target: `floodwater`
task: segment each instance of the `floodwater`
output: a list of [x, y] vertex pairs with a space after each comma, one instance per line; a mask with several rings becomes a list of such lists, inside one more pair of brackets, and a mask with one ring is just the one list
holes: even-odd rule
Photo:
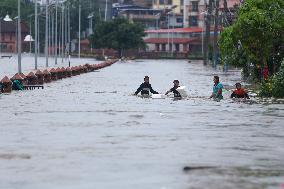
[[[238, 70], [231, 71], [227, 74], [202, 66], [201, 62], [188, 63], [182, 60], [141, 60], [124, 63], [117, 63], [102, 70], [47, 84], [44, 90], [22, 91], [0, 96], [0, 134], [0, 188], [7, 189], [116, 189], [219, 189], [284, 188], [284, 104], [258, 103], [251, 104], [233, 103], [228, 99], [229, 94], [225, 93], [225, 100], [218, 102], [207, 99], [211, 92], [213, 74], [219, 74], [223, 84], [232, 85], [241, 78]], [[191, 98], [184, 100], [174, 101], [170, 98], [164, 99], [144, 99], [131, 95], [141, 83], [145, 75], [149, 75], [153, 88], [164, 94], [172, 85], [173, 79], [179, 79], [182, 85], [186, 85]]]

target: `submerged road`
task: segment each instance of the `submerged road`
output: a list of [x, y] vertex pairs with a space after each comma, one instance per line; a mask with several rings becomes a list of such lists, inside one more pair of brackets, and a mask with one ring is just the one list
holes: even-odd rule
[[[224, 94], [225, 100], [216, 103], [207, 98], [211, 92], [213, 75], [218, 74], [223, 84], [233, 86], [240, 78], [239, 71], [231, 71], [228, 75], [204, 66], [199, 62], [188, 63], [180, 60], [143, 60], [124, 63], [118, 63], [102, 70], [46, 84], [44, 90], [22, 91], [0, 96], [0, 188], [7, 189], [122, 189], [173, 189], [204, 188], [217, 189], [284, 188], [284, 104], [259, 103], [255, 104], [233, 103], [228, 99], [229, 93]], [[171, 98], [163, 99], [144, 99], [131, 95], [142, 82], [145, 75], [149, 75], [153, 88], [159, 92], [164, 93], [171, 87], [174, 79], [180, 80], [180, 84], [187, 86], [191, 98], [174, 102]]]

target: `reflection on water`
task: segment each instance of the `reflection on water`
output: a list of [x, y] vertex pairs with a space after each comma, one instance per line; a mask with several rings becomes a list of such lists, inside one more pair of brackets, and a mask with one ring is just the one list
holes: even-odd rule
[[[24, 91], [14, 92], [10, 95], [0, 95], [1, 112], [0, 117], [0, 188], [42, 189], [47, 188], [103, 188], [146, 189], [228, 188], [279, 188], [284, 181], [284, 133], [283, 126], [284, 104], [274, 102], [252, 99], [252, 103], [234, 102], [227, 98], [231, 94], [225, 93], [225, 101], [215, 102], [207, 99], [211, 92], [213, 74], [219, 74], [224, 85], [231, 86], [240, 79], [240, 73], [235, 70], [227, 74], [220, 73], [207, 67], [203, 67], [200, 62], [187, 63], [186, 61], [164, 60], [147, 60], [128, 63], [119, 63], [102, 70], [47, 84], [44, 90]], [[184, 100], [174, 101], [170, 98], [164, 99], [153, 99], [141, 98], [131, 95], [141, 83], [145, 75], [149, 75], [154, 90], [164, 93], [172, 86], [172, 82], [175, 78], [188, 87], [190, 97]]]

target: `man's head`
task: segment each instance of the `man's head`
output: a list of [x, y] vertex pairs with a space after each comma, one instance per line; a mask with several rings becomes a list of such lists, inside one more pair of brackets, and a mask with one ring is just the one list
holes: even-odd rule
[[149, 76], [145, 76], [144, 78], [144, 82], [147, 83], [149, 83]]
[[173, 80], [174, 86], [179, 86], [179, 81], [178, 80], [174, 80], [174, 82]]
[[214, 76], [213, 80], [215, 84], [219, 83], [219, 76]]
[[236, 83], [235, 85], [237, 89], [241, 89], [241, 83]]

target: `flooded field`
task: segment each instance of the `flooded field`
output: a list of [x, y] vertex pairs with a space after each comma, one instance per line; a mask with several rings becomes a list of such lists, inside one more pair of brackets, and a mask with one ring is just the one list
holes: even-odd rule
[[[213, 85], [212, 76], [218, 73], [223, 84], [233, 86], [240, 78], [240, 71], [231, 71], [226, 74], [204, 66], [199, 62], [188, 63], [182, 60], [140, 60], [124, 63], [117, 63], [102, 70], [47, 84], [44, 90], [22, 91], [0, 96], [0, 188], [7, 189], [117, 189], [229, 189], [263, 189], [280, 189], [284, 187], [284, 104], [258, 103], [254, 104], [234, 103], [228, 99], [230, 93], [225, 93], [225, 100], [217, 102], [208, 99]], [[143, 99], [132, 95], [142, 82], [145, 75], [149, 75], [153, 89], [163, 94], [171, 87], [173, 79], [178, 79], [181, 85], [186, 85], [191, 98], [174, 102], [171, 98], [163, 99]], [[80, 59], [84, 63], [92, 61]]]

